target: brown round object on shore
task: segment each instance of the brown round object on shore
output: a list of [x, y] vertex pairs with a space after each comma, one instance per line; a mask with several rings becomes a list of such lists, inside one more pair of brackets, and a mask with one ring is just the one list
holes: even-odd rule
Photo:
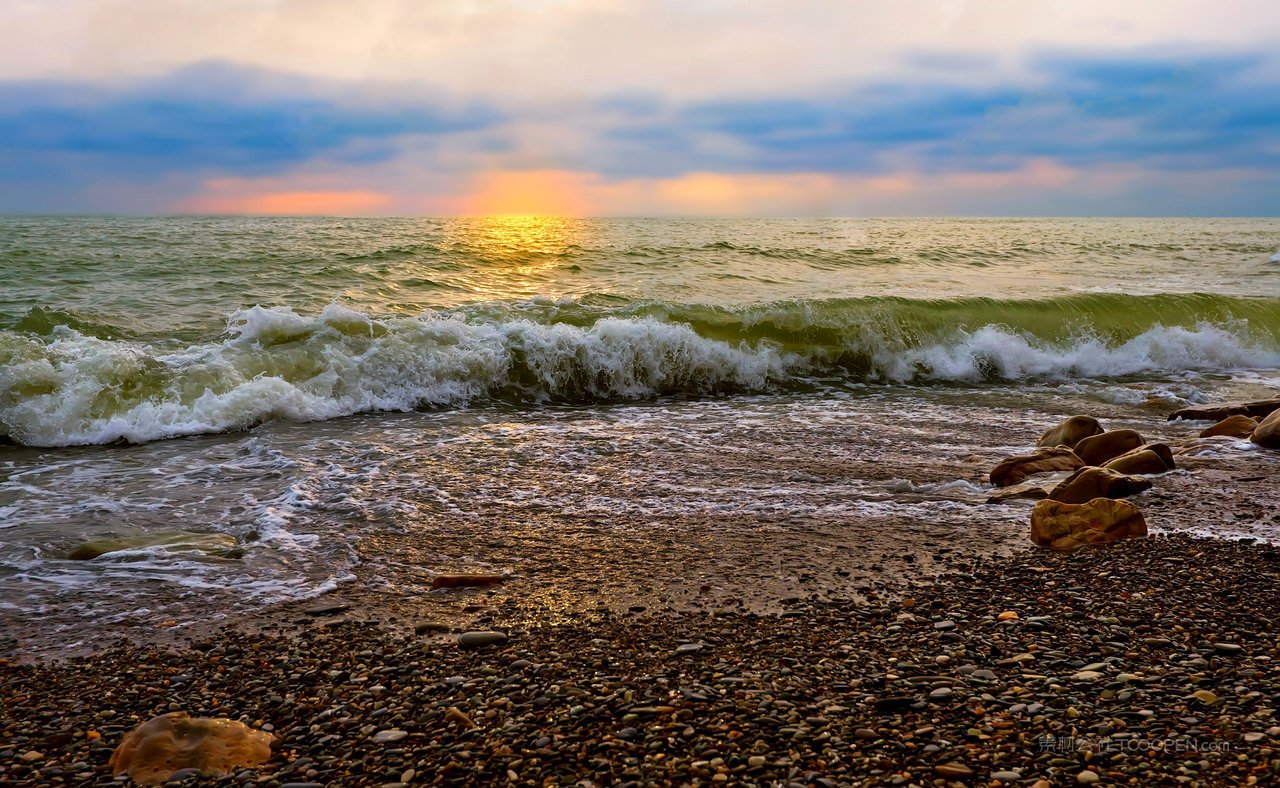
[[1091, 416], [1081, 415], [1074, 415], [1057, 426], [1046, 431], [1037, 442], [1037, 447], [1045, 447], [1062, 446], [1073, 447], [1084, 438], [1103, 433], [1103, 428], [1097, 419]]
[[1105, 498], [1098, 498], [1084, 503], [1075, 504], [1045, 499], [1036, 503], [1031, 516], [1031, 539], [1035, 544], [1056, 550], [1069, 551], [1087, 545], [1102, 545], [1123, 539], [1147, 536], [1147, 525], [1141, 511], [1131, 503]]
[[508, 578], [504, 575], [496, 574], [460, 573], [458, 574], [445, 574], [437, 575], [432, 581], [432, 590], [472, 587], [485, 587], [502, 583]]
[[1251, 436], [1251, 441], [1260, 446], [1271, 449], [1280, 449], [1280, 410], [1276, 410], [1262, 420], [1254, 430]]
[[1130, 476], [1110, 469], [1098, 467], [1084, 467], [1063, 481], [1049, 493], [1048, 499], [1065, 503], [1080, 504], [1099, 498], [1121, 498], [1136, 494], [1151, 488], [1152, 484], [1151, 480], [1136, 476]]
[[990, 473], [990, 480], [993, 485], [1000, 487], [1018, 484], [1031, 475], [1056, 471], [1067, 471], [1082, 467], [1084, 463], [1066, 446], [1042, 447], [1031, 454], [1014, 456], [1001, 461]]
[[223, 775], [241, 768], [256, 766], [269, 759], [273, 735], [228, 718], [193, 718], [184, 712], [173, 712], [156, 717], [127, 733], [110, 758], [109, 763], [114, 775], [127, 774], [136, 783], [145, 785], [164, 783], [175, 771], [194, 768], [204, 774]]
[[1237, 414], [1227, 417], [1200, 432], [1199, 437], [1227, 436], [1241, 438], [1249, 438], [1258, 425], [1258, 420], [1248, 416]]
[[1086, 465], [1099, 466], [1107, 461], [1126, 453], [1143, 445], [1145, 441], [1139, 432], [1131, 429], [1109, 431], [1088, 437], [1080, 441], [1075, 447], [1075, 452]]

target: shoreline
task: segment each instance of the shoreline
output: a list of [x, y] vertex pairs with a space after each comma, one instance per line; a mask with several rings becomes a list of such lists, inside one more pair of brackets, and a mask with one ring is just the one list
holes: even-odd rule
[[[1280, 607], [1280, 548], [1271, 545], [1163, 534], [1064, 555], [1029, 549], [864, 601], [794, 598], [772, 616], [739, 611], [618, 614], [603, 612], [556, 625], [509, 629], [510, 640], [497, 647], [464, 650], [448, 635], [417, 636], [362, 622], [313, 620], [290, 635], [227, 630], [180, 645], [131, 645], [54, 663], [0, 665], [6, 691], [0, 730], [0, 779], [111, 783], [105, 760], [123, 733], [156, 714], [173, 710], [238, 719], [280, 735], [269, 763], [236, 776], [269, 784], [544, 784], [591, 778], [595, 783], [904, 784], [1002, 779], [1011, 784], [1086, 781], [1221, 785], [1280, 779], [1279, 638], [1270, 615]], [[448, 710], [457, 707], [476, 725], [469, 728]], [[1081, 741], [1102, 752], [1065, 751]]]

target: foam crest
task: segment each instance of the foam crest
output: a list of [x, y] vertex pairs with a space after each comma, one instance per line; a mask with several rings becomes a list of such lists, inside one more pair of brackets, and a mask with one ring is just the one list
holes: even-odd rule
[[[620, 401], [668, 395], [713, 396], [810, 386], [815, 378], [887, 382], [1068, 380], [1280, 367], [1280, 352], [1272, 328], [1234, 319], [1166, 326], [1155, 322], [1138, 331], [1102, 334], [1087, 329], [1048, 338], [1036, 327], [993, 321], [968, 328], [944, 318], [957, 308], [954, 303], [894, 301], [890, 320], [863, 303], [821, 302], [778, 306], [762, 319], [760, 310], [699, 312], [693, 309], [596, 311], [571, 302], [424, 313], [417, 318], [375, 318], [335, 304], [310, 317], [285, 307], [255, 307], [233, 313], [221, 338], [200, 344], [100, 338], [63, 326], [46, 336], [0, 331], [0, 431], [19, 443], [44, 446], [146, 441], [195, 434], [242, 430], [270, 420], [316, 421], [372, 411], [462, 407], [481, 399], [521, 403]], [[1035, 311], [1016, 302], [993, 307], [1006, 317]]]

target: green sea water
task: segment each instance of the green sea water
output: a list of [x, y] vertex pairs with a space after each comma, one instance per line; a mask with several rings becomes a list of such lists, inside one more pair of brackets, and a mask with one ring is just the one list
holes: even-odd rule
[[784, 220], [10, 218], [0, 220], [0, 436], [32, 446], [135, 441], [243, 429], [277, 418], [312, 422], [361, 412], [464, 407], [484, 400], [527, 404], [629, 400], [676, 394], [715, 396], [811, 387], [814, 380], [913, 382], [1115, 377], [1148, 373], [1276, 366], [1280, 351], [1280, 266], [1268, 259], [1280, 248], [1280, 222], [1261, 220]]

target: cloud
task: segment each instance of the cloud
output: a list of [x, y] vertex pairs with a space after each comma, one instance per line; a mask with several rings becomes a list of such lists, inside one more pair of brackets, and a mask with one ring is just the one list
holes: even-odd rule
[[990, 58], [949, 51], [905, 53], [902, 68], [885, 66], [886, 77], [763, 92], [756, 87], [709, 96], [648, 89], [620, 89], [545, 100], [504, 91], [459, 94], [417, 81], [335, 79], [230, 63], [204, 62], [121, 84], [39, 79], [0, 81], [0, 211], [55, 211], [334, 213], [508, 213], [707, 214], [1065, 212], [1108, 213], [1276, 213], [1280, 205], [1280, 73], [1276, 59], [1262, 52], [1177, 51], [1168, 48], [1128, 50], [1039, 49], [1024, 56], [1015, 74]]

